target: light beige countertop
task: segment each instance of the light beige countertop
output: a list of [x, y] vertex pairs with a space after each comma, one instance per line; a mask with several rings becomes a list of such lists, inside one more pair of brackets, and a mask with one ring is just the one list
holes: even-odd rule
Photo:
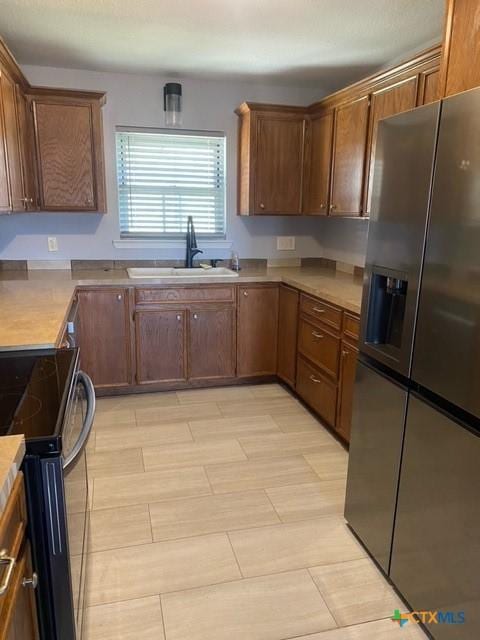
[[3, 512], [25, 453], [25, 445], [23, 435], [13, 435], [9, 436], [0, 437], [0, 517]]
[[35, 348], [52, 348], [58, 345], [76, 286], [148, 286], [197, 284], [237, 284], [259, 282], [282, 282], [359, 315], [362, 295], [362, 278], [345, 272], [323, 267], [275, 267], [253, 268], [248, 267], [241, 270], [238, 278], [202, 277], [201, 281], [195, 278], [189, 278], [135, 279], [129, 279], [125, 269], [62, 271], [43, 270], [27, 271], [0, 271], [0, 351]]

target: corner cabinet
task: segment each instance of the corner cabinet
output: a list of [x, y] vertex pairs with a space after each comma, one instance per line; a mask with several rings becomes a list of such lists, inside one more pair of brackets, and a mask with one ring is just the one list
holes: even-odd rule
[[244, 103], [235, 111], [240, 118], [239, 126], [238, 209], [239, 215], [298, 215], [302, 211], [305, 132], [305, 109], [297, 107], [280, 107], [273, 105], [261, 105], [250, 103]]
[[28, 95], [33, 115], [38, 183], [39, 207], [45, 211], [67, 211], [104, 212], [106, 208], [101, 107], [105, 100], [105, 95], [101, 93], [46, 89], [38, 89]]

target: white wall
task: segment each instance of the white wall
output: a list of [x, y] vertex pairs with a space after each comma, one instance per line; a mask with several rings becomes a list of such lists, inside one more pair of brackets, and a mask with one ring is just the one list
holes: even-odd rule
[[[115, 125], [163, 127], [162, 87], [168, 78], [153, 76], [107, 73], [33, 66], [25, 66], [24, 71], [31, 84], [107, 91], [107, 102], [103, 109], [108, 213], [104, 215], [97, 214], [51, 213], [0, 216], [0, 259], [137, 259], [182, 257], [184, 250], [146, 249], [119, 249], [113, 247], [112, 241], [119, 239], [115, 165]], [[296, 217], [241, 218], [236, 215], [237, 137], [237, 117], [233, 110], [244, 100], [304, 105], [320, 98], [325, 92], [317, 87], [310, 89], [215, 81], [181, 79], [184, 98], [183, 124], [186, 129], [224, 130], [227, 138], [227, 238], [242, 257], [308, 257], [324, 255], [328, 257], [349, 260], [347, 255], [356, 256], [355, 263], [360, 265], [365, 224], [354, 221], [335, 221]], [[276, 235], [295, 235], [297, 239], [295, 252], [277, 252], [276, 247]], [[59, 252], [50, 254], [47, 250], [47, 236], [58, 237]], [[212, 250], [210, 255], [221, 256], [230, 251]]]

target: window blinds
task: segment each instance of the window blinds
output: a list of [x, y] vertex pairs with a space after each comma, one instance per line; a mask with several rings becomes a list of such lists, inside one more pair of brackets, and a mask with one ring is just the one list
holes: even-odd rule
[[185, 233], [188, 216], [193, 216], [196, 231], [199, 235], [203, 234], [219, 236], [225, 234], [225, 136], [220, 133], [179, 132], [124, 130], [119, 129], [116, 134], [117, 152], [117, 169], [120, 229], [122, 237], [176, 236]]

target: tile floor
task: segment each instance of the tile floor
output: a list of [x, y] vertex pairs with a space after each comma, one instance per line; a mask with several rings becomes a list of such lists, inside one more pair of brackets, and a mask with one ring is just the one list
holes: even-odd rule
[[86, 640], [368, 640], [420, 640], [426, 636], [411, 624], [401, 629], [389, 619], [395, 608], [405, 608], [350, 532], [342, 518], [348, 453], [310, 413], [279, 384], [150, 394], [100, 399], [93, 435], [87, 453], [92, 492], [89, 569], [87, 592]]

